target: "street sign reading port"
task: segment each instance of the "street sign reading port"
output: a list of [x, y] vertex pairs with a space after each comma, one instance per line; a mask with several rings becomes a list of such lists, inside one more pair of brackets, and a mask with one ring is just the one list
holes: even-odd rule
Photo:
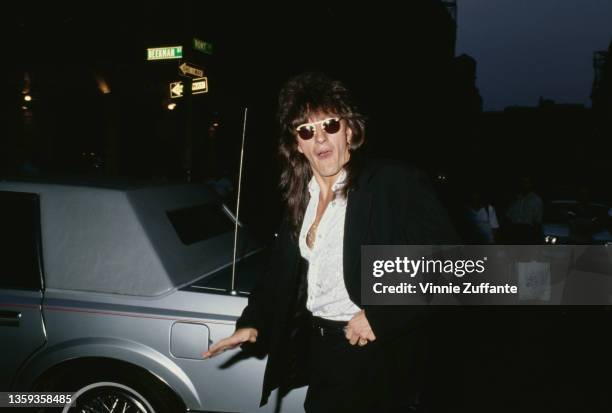
[[209, 55], [212, 55], [213, 51], [213, 47], [212, 43], [208, 42], [202, 40], [197, 38], [193, 38], [193, 48], [196, 50]]

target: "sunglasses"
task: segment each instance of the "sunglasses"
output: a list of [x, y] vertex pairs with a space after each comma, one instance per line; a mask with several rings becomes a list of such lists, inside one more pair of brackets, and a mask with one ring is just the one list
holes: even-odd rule
[[299, 125], [296, 129], [299, 137], [304, 140], [308, 140], [312, 138], [315, 133], [315, 129], [316, 125], [320, 124], [323, 130], [328, 134], [334, 134], [339, 131], [341, 126], [340, 122], [341, 118], [335, 117], [327, 118], [323, 120], [315, 122], [307, 123]]

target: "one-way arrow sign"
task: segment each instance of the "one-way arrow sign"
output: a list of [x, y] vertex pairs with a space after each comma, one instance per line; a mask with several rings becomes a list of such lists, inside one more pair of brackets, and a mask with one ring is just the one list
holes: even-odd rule
[[183, 96], [183, 86], [182, 82], [178, 81], [180, 82], [174, 82], [170, 83], [170, 97], [173, 98], [178, 98]]
[[183, 62], [179, 67], [180, 74], [184, 76], [192, 76], [198, 78], [202, 78], [204, 75], [204, 70], [194, 65]]

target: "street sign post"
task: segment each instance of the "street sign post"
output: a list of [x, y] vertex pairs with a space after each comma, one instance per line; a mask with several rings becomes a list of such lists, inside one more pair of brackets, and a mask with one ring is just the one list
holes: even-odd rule
[[204, 75], [204, 70], [194, 65], [189, 63], [183, 62], [179, 67], [179, 71], [182, 76], [190, 76], [196, 78], [202, 78]]
[[173, 46], [169, 47], [149, 48], [147, 50], [147, 60], [149, 61], [154, 60], [158, 60], [179, 59], [183, 57], [182, 46]]
[[213, 54], [213, 44], [209, 42], [207, 42], [197, 38], [193, 38], [193, 46], [194, 50], [200, 51], [200, 52], [211, 55]]
[[[207, 77], [200, 78], [192, 79], [192, 95], [207, 93], [208, 91], [208, 84]], [[173, 82], [169, 84], [170, 96], [172, 98], [179, 98], [183, 97], [183, 92], [184, 86], [182, 80], [177, 82]]]

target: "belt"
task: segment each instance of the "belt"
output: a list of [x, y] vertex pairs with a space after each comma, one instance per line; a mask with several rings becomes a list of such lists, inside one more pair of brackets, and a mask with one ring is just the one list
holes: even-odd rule
[[319, 317], [314, 316], [312, 319], [312, 325], [314, 333], [318, 336], [324, 337], [325, 336], [335, 336], [339, 335], [344, 336], [345, 334], [345, 329], [348, 323], [343, 321], [338, 321], [330, 320]]

